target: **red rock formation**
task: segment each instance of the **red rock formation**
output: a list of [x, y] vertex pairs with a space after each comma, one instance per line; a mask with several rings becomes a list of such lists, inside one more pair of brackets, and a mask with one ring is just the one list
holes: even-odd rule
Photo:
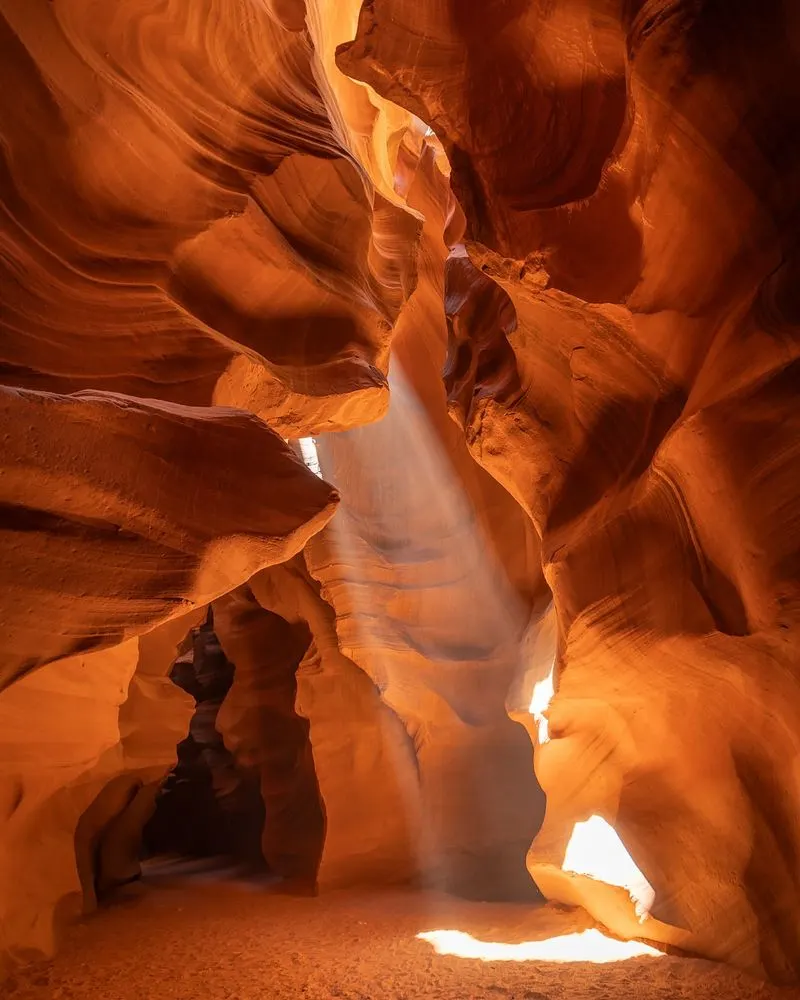
[[[2, 506], [2, 617], [6, 631], [0, 684], [6, 684], [25, 671], [74, 652], [111, 646], [227, 592], [264, 566], [291, 556], [332, 515], [337, 494], [307, 471], [282, 440], [254, 416], [222, 408], [202, 409], [99, 393], [65, 396], [0, 388], [3, 427], [7, 429], [0, 494]], [[241, 492], [242, 475], [249, 475], [248, 490]]]
[[[132, 878], [138, 869], [138, 841], [158, 784], [190, 717], [184, 697], [167, 677], [177, 643], [189, 627], [180, 616], [229, 590], [266, 565], [296, 552], [333, 512], [337, 494], [303, 467], [290, 448], [255, 416], [222, 408], [205, 410], [102, 393], [82, 393], [75, 396], [2, 389], [6, 443], [2, 481], [3, 651], [0, 713], [4, 721], [3, 824], [0, 839], [4, 937], [0, 953], [46, 952], [77, 891], [91, 904], [95, 885], [101, 890]], [[9, 888], [20, 871], [25, 873], [23, 894]], [[135, 638], [161, 624], [170, 632], [168, 641], [158, 632]], [[251, 482], [245, 495], [239, 485], [246, 469]], [[30, 840], [33, 828], [46, 831], [42, 841]]]
[[[94, 888], [101, 893], [132, 880], [140, 874], [141, 832], [154, 807], [155, 796], [166, 764], [174, 762], [177, 744], [184, 734], [191, 709], [185, 694], [171, 682], [169, 674], [180, 644], [190, 628], [202, 620], [205, 610], [201, 608], [166, 623], [139, 638], [137, 667], [128, 685], [125, 699], [120, 706], [118, 721], [125, 772], [118, 780], [106, 786], [87, 812], [82, 815], [79, 827], [83, 838], [95, 825], [98, 808], [102, 808], [109, 818], [96, 835], [92, 850], [78, 856], [79, 870], [84, 888], [84, 906], [89, 909], [94, 900], [85, 898], [90, 871], [94, 871]], [[116, 800], [122, 792], [128, 804], [122, 809], [118, 809]]]
[[574, 822], [597, 813], [614, 823], [657, 894], [653, 912], [673, 929], [651, 923], [641, 931], [788, 981], [800, 972], [797, 865], [798, 643], [798, 316], [794, 280], [800, 146], [796, 143], [800, 21], [781, 4], [550, 2], [422, 7], [407, 0], [375, 0], [363, 6], [357, 40], [339, 49], [339, 67], [412, 110], [432, 126], [450, 156], [453, 186], [466, 213], [466, 247], [448, 261], [446, 296], [452, 339], [448, 379], [452, 414], [463, 424], [472, 453], [517, 498], [537, 528], [559, 624], [558, 691], [550, 712], [550, 741], [538, 750], [536, 771], [549, 798], [546, 821], [530, 860], [555, 894], [574, 891], [547, 878], [547, 865], [559, 865]]
[[225, 859], [244, 874], [256, 874], [266, 869], [261, 844], [264, 821], [264, 806], [260, 790], [260, 777], [252, 767], [238, 765], [217, 727], [220, 707], [229, 694], [234, 678], [234, 667], [224, 654], [213, 628], [213, 616], [210, 610], [205, 621], [191, 631], [169, 673], [171, 681], [194, 699], [194, 710], [187, 734], [181, 734], [177, 747], [177, 762], [158, 790], [154, 810], [141, 835], [141, 853], [148, 858]]
[[[123, 0], [0, 0], [0, 376], [5, 448], [0, 483], [3, 594], [0, 710], [14, 770], [0, 779], [7, 820], [0, 834], [0, 873], [17, 871], [32, 823], [55, 831], [28, 903], [7, 902], [5, 947], [48, 947], [54, 907], [88, 877], [110, 885], [130, 876], [138, 827], [183, 716], [166, 698], [166, 659], [141, 667], [148, 639], [189, 609], [219, 601], [231, 654], [245, 665], [227, 711], [230, 742], [257, 756], [267, 794], [285, 805], [294, 793], [275, 756], [299, 761], [306, 794], [313, 784], [300, 715], [306, 719], [327, 826], [303, 831], [321, 884], [425, 874], [480, 894], [525, 883], [523, 858], [542, 806], [522, 728], [526, 700], [553, 655], [557, 690], [535, 764], [548, 809], [527, 865], [547, 895], [585, 905], [620, 934], [646, 934], [787, 982], [800, 978], [798, 594], [800, 571], [798, 274], [800, 15], [778, 0], [509, 0], [485, 4], [391, 0], [267, 0], [262, 3]], [[595, 814], [614, 824], [656, 893], [652, 916], [641, 926], [626, 895], [560, 871], [573, 825]], [[282, 439], [329, 432], [319, 443], [322, 465], [345, 499], [332, 525], [335, 491], [303, 469]], [[268, 851], [278, 855], [303, 814], [289, 810]], [[160, 735], [139, 730], [140, 708], [163, 705]], [[287, 729], [281, 744], [264, 738], [267, 716]], [[28, 724], [39, 710], [57, 739]]]
[[[284, 434], [346, 426], [378, 417], [388, 402], [385, 375], [392, 326], [415, 282], [414, 244], [420, 221], [377, 192], [342, 141], [335, 104], [326, 91], [309, 37], [285, 10], [220, 2], [200, 20], [187, 3], [104, 5], [0, 2], [0, 50], [5, 98], [0, 101], [0, 375], [3, 388], [2, 570], [0, 687], [18, 681], [2, 697], [15, 722], [8, 761], [24, 756], [24, 777], [5, 773], [9, 818], [0, 834], [5, 876], [20, 866], [29, 813], [54, 828], [44, 879], [31, 874], [30, 914], [40, 914], [33, 931], [10, 899], [1, 951], [31, 945], [47, 950], [53, 908], [75, 881], [73, 834], [79, 816], [84, 855], [77, 860], [86, 893], [129, 877], [132, 851], [154, 784], [173, 755], [183, 723], [170, 724], [167, 745], [142, 749], [159, 762], [139, 792], [113, 747], [127, 723], [116, 715], [136, 661], [137, 635], [230, 591], [269, 563], [286, 559], [332, 514], [336, 494], [304, 469], [276, 434], [250, 415], [218, 407], [248, 407]], [[161, 667], [157, 678], [135, 675], [128, 700], [172, 713]], [[47, 740], [52, 717], [67, 710], [65, 687], [79, 700], [80, 739]], [[20, 813], [17, 787], [25, 787], [25, 806]]]
[[446, 251], [442, 238], [447, 187], [435, 167], [431, 148], [423, 149], [407, 203], [425, 214], [418, 285], [397, 325], [390, 378], [392, 396], [388, 414], [377, 424], [316, 439], [323, 474], [339, 486], [343, 501], [334, 524], [306, 547], [306, 560], [335, 616], [340, 649], [365, 672], [406, 731], [418, 772], [405, 793], [414, 830], [413, 869], [420, 877], [472, 895], [488, 897], [532, 892], [522, 861], [541, 816], [541, 799], [530, 772], [530, 745], [523, 731], [506, 718], [506, 699], [515, 673], [520, 669], [522, 642], [541, 581], [537, 545], [519, 507], [470, 458], [461, 433], [448, 418], [440, 373], [445, 349], [441, 277]]
[[[412, 743], [401, 721], [382, 699], [372, 679], [341, 651], [336, 630], [336, 616], [309, 572], [301, 555], [285, 564], [262, 571], [249, 582], [253, 594], [261, 604], [294, 630], [307, 629], [312, 639], [296, 671], [296, 712], [307, 721], [314, 771], [324, 811], [325, 831], [316, 877], [320, 890], [357, 884], [380, 884], [406, 882], [420, 875], [419, 844], [421, 827], [417, 766]], [[282, 825], [284, 851], [291, 845], [292, 830]]]
[[414, 242], [418, 221], [375, 191], [338, 136], [336, 104], [319, 91], [317, 60], [307, 34], [263, 7], [220, 2], [202, 23], [189, 3], [173, 0], [158, 9], [130, 0], [114, 5], [34, 1], [30, 4], [2, 3], [0, 26], [7, 92], [25, 93], [25, 101], [4, 101], [0, 117], [3, 152], [1, 181], [4, 264], [1, 272], [3, 381], [14, 385], [65, 392], [92, 387], [195, 404], [245, 405], [287, 433], [342, 427], [376, 418], [387, 404], [385, 374], [390, 328], [415, 281]]
[[315, 887], [324, 841], [324, 815], [308, 736], [309, 724], [296, 713], [295, 706], [297, 689], [296, 672], [312, 638], [305, 622], [291, 623], [259, 604], [249, 587], [242, 587], [218, 600], [213, 606], [215, 630], [228, 659], [235, 665], [234, 683], [217, 717], [217, 727], [240, 764], [258, 770], [266, 815], [262, 838], [263, 855], [273, 873], [298, 884]]
[[176, 742], [185, 731], [191, 712], [190, 699], [169, 681], [168, 674], [179, 641], [202, 615], [200, 611], [172, 621], [146, 636], [131, 639], [113, 648], [60, 659], [29, 673], [0, 693], [0, 868], [0, 970], [10, 956], [21, 960], [49, 953], [67, 917], [93, 909], [96, 894], [138, 874], [138, 839], [163, 772], [174, 761]]

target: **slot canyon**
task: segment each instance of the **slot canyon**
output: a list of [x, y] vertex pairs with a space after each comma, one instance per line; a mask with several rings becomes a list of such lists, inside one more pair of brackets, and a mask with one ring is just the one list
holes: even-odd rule
[[786, 0], [0, 0], [0, 997], [12, 1000], [490, 1000], [737, 1000], [800, 997], [800, 2]]

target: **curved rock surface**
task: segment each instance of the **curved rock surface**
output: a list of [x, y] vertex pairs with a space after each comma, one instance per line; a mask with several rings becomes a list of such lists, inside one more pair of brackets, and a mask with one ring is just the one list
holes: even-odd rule
[[260, 572], [249, 583], [257, 602], [291, 625], [307, 627], [312, 639], [296, 671], [296, 712], [307, 721], [314, 770], [324, 813], [325, 834], [315, 879], [321, 890], [357, 884], [405, 883], [420, 876], [419, 845], [422, 819], [419, 806], [419, 775], [413, 747], [403, 723], [382, 699], [374, 681], [341, 650], [336, 628], [337, 617], [306, 566], [305, 553], [284, 564]]
[[264, 806], [259, 786], [259, 776], [252, 767], [240, 766], [226, 746], [218, 727], [219, 709], [230, 692], [234, 677], [234, 667], [224, 654], [214, 629], [213, 613], [210, 608], [205, 619], [185, 640], [169, 674], [171, 681], [194, 699], [194, 710], [187, 735], [181, 732], [177, 746], [177, 762], [159, 789], [154, 810], [141, 835], [142, 855], [158, 866], [164, 858], [215, 859], [215, 865], [223, 858], [246, 874], [263, 873], [266, 867], [261, 845], [264, 822]]
[[[69, 396], [1, 388], [5, 446], [0, 480], [3, 644], [0, 708], [4, 738], [0, 848], [3, 909], [0, 955], [21, 958], [49, 951], [66, 917], [91, 906], [95, 895], [137, 876], [140, 837], [162, 776], [172, 761], [191, 714], [184, 695], [167, 678], [178, 644], [187, 631], [186, 613], [225, 593], [263, 567], [291, 555], [334, 513], [336, 492], [304, 468], [290, 447], [252, 414], [221, 408], [197, 408], [92, 391]], [[245, 469], [251, 481], [245, 495], [240, 484]]]
[[[538, 748], [536, 771], [548, 796], [547, 817], [529, 862], [551, 891], [571, 899], [571, 880], [553, 881], [575, 822], [599, 813], [616, 826], [656, 893], [653, 919], [643, 932], [790, 982], [800, 971], [797, 863], [798, 654], [800, 341], [794, 275], [800, 146], [796, 141], [800, 23], [792, 8], [778, 4], [554, 2], [421, 7], [407, 0], [376, 0], [363, 6], [357, 39], [339, 48], [339, 66], [429, 122], [449, 153], [453, 186], [465, 210], [464, 243], [448, 260], [445, 295], [452, 339], [447, 377], [452, 415], [463, 424], [472, 453], [517, 498], [537, 528], [558, 619], [557, 690], [549, 715], [550, 741]], [[612, 921], [602, 901], [597, 916]]]
[[214, 602], [214, 626], [226, 656], [234, 665], [234, 682], [220, 710], [216, 725], [239, 764], [257, 771], [266, 815], [262, 838], [262, 853], [272, 873], [299, 884], [315, 887], [325, 835], [323, 808], [312, 757], [308, 722], [295, 711], [297, 688], [296, 673], [312, 639], [305, 621], [291, 622], [261, 606], [247, 585]]
[[[337, 498], [333, 489], [310, 473], [283, 440], [252, 415], [223, 408], [202, 409], [99, 393], [68, 396], [0, 388], [0, 418], [6, 431], [0, 498], [2, 505], [2, 616], [5, 634], [0, 686], [38, 665], [84, 650], [110, 647], [226, 592], [263, 567], [291, 556], [332, 516]], [[244, 474], [250, 477], [247, 492], [240, 488]]]
[[[34, 825], [52, 832], [28, 904], [7, 893], [3, 949], [49, 948], [60, 900], [133, 877], [138, 831], [185, 715], [165, 681], [174, 635], [148, 667], [142, 652], [185, 613], [214, 601], [242, 676], [227, 708], [229, 739], [255, 758], [278, 822], [264, 840], [274, 856], [303, 827], [303, 861], [323, 885], [424, 876], [473, 895], [532, 891], [524, 856], [547, 808], [526, 864], [547, 896], [582, 905], [619, 934], [661, 940], [787, 983], [800, 980], [800, 685], [800, 255], [800, 11], [780, 0], [507, 0], [484, 4], [402, 0], [210, 0], [201, 13], [190, 0], [0, 0], [0, 403], [2, 407], [0, 719], [13, 768], [1, 778], [0, 874], [12, 878]], [[562, 869], [576, 824], [600, 816], [616, 829], [656, 895], [643, 924], [626, 892]], [[343, 502], [330, 525], [338, 493], [302, 467], [287, 439], [311, 436]], [[306, 796], [318, 785], [327, 825], [289, 808], [298, 774]], [[540, 703], [550, 660], [556, 692], [548, 709]]]
[[385, 374], [391, 328], [415, 282], [414, 240], [419, 221], [374, 188], [339, 132], [340, 111], [322, 80], [318, 58], [305, 30], [263, 5], [216, 0], [201, 21], [186, 0], [159, 5], [128, 0], [108, 9], [101, 4], [6, 0], [0, 7], [0, 31], [6, 91], [26, 95], [23, 101], [4, 101], [0, 109], [2, 234], [0, 378], [8, 384], [61, 392], [92, 388], [195, 404], [239, 405], [252, 409], [287, 434], [336, 429], [379, 417], [387, 402]]
[[538, 544], [518, 505], [472, 459], [456, 426], [448, 418], [441, 375], [446, 340], [440, 276], [447, 251], [442, 239], [448, 191], [430, 149], [422, 149], [406, 198], [426, 219], [420, 251], [420, 281], [396, 329], [390, 373], [391, 400], [387, 416], [373, 425], [316, 439], [323, 475], [337, 483], [343, 499], [335, 520], [306, 547], [307, 563], [335, 614], [340, 649], [366, 674], [403, 727], [418, 773], [405, 792], [413, 831], [413, 868], [421, 878], [477, 898], [535, 897], [522, 861], [541, 819], [542, 801], [531, 772], [531, 746], [523, 730], [507, 718], [507, 702], [514, 680], [523, 667], [524, 640], [537, 601], [547, 594], [540, 574]]
[[171, 621], [147, 635], [127, 640], [114, 648], [63, 658], [30, 672], [0, 693], [0, 868], [0, 973], [8, 959], [24, 960], [49, 954], [69, 918], [93, 910], [98, 895], [139, 875], [139, 838], [164, 771], [174, 762], [176, 744], [186, 730], [191, 714], [191, 700], [168, 679], [179, 641], [202, 616], [202, 610]]

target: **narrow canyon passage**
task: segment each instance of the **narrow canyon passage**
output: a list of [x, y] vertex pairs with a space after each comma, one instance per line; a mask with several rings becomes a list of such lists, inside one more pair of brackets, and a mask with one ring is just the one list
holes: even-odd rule
[[556, 998], [776, 998], [800, 991], [800, 0], [0, 0], [0, 999], [177, 1000]]

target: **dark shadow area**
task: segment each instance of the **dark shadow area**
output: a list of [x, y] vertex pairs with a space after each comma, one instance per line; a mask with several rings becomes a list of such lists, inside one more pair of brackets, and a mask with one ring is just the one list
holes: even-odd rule
[[219, 858], [257, 873], [267, 871], [261, 848], [261, 838], [265, 820], [265, 811], [259, 787], [259, 774], [239, 766], [225, 746], [215, 724], [220, 707], [233, 682], [234, 668], [222, 650], [213, 629], [213, 619], [210, 611], [205, 623], [191, 632], [171, 672], [171, 679], [195, 699], [196, 707], [187, 738], [177, 745], [178, 761], [158, 792], [154, 812], [143, 832], [143, 858], [174, 856], [190, 859]]

